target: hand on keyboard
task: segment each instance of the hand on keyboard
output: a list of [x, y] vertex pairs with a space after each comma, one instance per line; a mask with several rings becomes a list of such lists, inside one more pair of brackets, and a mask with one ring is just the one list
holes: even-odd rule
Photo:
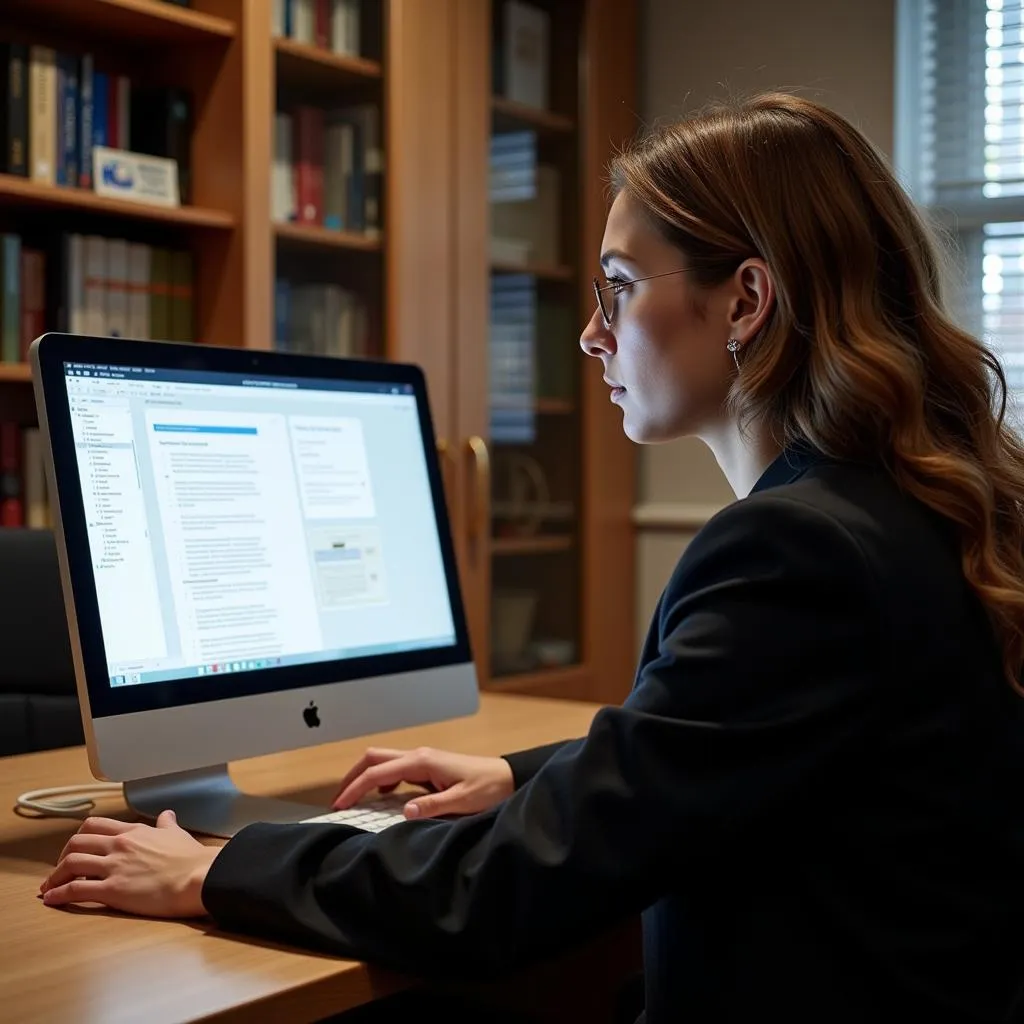
[[389, 792], [402, 782], [434, 790], [422, 795], [404, 795], [406, 817], [434, 817], [477, 813], [492, 808], [514, 792], [514, 783], [510, 765], [502, 758], [471, 756], [425, 748], [406, 750], [370, 748], [344, 778], [332, 806], [337, 810], [349, 809], [376, 791]]

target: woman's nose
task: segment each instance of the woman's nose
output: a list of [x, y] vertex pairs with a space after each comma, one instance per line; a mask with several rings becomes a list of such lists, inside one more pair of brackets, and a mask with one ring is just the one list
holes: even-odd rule
[[589, 356], [596, 357], [613, 354], [615, 344], [614, 335], [605, 325], [599, 308], [595, 308], [594, 312], [580, 336], [580, 346], [583, 352]]

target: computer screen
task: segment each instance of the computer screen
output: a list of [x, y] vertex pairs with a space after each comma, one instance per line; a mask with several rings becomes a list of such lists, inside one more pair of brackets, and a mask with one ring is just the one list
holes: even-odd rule
[[415, 394], [411, 384], [383, 381], [292, 378], [204, 370], [131, 367], [65, 361], [64, 377], [107, 672], [111, 688], [200, 679], [215, 692], [221, 677], [258, 670], [424, 650], [455, 644], [456, 631]]

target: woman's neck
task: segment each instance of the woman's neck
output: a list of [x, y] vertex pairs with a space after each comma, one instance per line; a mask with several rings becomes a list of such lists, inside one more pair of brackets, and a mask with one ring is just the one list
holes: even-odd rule
[[737, 424], [730, 421], [717, 430], [705, 432], [700, 437], [713, 453], [737, 499], [747, 497], [759, 478], [781, 452], [781, 447], [768, 437], [755, 431], [741, 432]]

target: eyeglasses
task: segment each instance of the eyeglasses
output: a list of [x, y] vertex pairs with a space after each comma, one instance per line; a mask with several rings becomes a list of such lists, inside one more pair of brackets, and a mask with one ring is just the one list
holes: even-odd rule
[[[596, 299], [606, 328], [611, 328], [617, 309], [616, 298], [620, 291], [640, 282], [687, 272], [692, 268], [681, 268], [676, 270], [634, 279], [630, 281], [601, 285], [597, 276], [593, 277], [593, 282]], [[612, 291], [610, 312], [606, 305], [604, 295], [605, 291]]]

